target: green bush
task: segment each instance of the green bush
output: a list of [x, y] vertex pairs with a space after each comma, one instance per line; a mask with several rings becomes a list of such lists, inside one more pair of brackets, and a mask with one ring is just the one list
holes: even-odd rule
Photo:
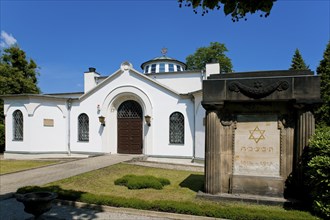
[[5, 148], [5, 126], [2, 124], [0, 124], [0, 153], [3, 152], [4, 152]]
[[319, 215], [326, 218], [330, 218], [330, 154], [330, 127], [322, 127], [317, 129], [315, 133], [312, 137], [309, 145], [310, 147], [307, 154], [307, 160], [305, 164], [307, 164], [305, 175], [305, 183], [308, 189], [310, 198], [313, 210]]
[[142, 189], [151, 188], [159, 190], [164, 188], [162, 187], [170, 184], [170, 181], [168, 179], [162, 178], [157, 178], [153, 176], [147, 176], [149, 175], [143, 176], [129, 175], [125, 175], [125, 176], [114, 181], [115, 185], [122, 185], [128, 187], [128, 189]]

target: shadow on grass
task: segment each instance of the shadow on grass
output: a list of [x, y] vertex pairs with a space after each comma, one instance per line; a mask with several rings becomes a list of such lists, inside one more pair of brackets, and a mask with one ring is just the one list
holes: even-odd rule
[[184, 180], [179, 184], [181, 187], [188, 188], [193, 191], [197, 192], [199, 191], [203, 191], [204, 185], [204, 175], [192, 174], [191, 174]]
[[94, 219], [97, 217], [96, 213], [104, 211], [101, 205], [94, 205], [88, 204], [78, 205], [73, 201], [79, 201], [87, 194], [86, 192], [71, 190], [62, 189], [60, 186], [57, 185], [53, 186], [44, 187], [34, 186], [28, 186], [20, 188], [17, 190], [16, 194], [23, 194], [33, 192], [39, 192], [43, 191], [54, 192], [58, 195], [57, 199], [66, 201], [58, 201], [53, 203], [56, 203], [50, 211], [44, 214], [47, 218], [53, 219], [51, 218], [58, 219], [82, 219], [80, 218], [89, 219]]

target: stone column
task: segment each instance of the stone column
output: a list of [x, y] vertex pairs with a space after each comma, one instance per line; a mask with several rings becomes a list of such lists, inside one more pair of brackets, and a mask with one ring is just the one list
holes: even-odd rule
[[297, 154], [298, 158], [301, 157], [302, 154], [305, 147], [308, 146], [308, 142], [311, 136], [314, 134], [315, 130], [315, 121], [313, 113], [309, 111], [305, 111], [301, 110], [299, 112], [298, 110], [297, 130]]
[[298, 185], [302, 184], [303, 179], [302, 162], [302, 158], [301, 158], [305, 149], [308, 145], [308, 142], [312, 135], [314, 134], [315, 130], [315, 120], [314, 116], [312, 112], [304, 108], [302, 108], [298, 110], [297, 118], [296, 137], [296, 146], [294, 158], [294, 168], [296, 175], [296, 180]]
[[206, 119], [205, 142], [205, 193], [215, 194], [221, 192], [220, 161], [220, 121], [218, 116], [218, 112], [215, 110], [208, 110], [206, 113]]

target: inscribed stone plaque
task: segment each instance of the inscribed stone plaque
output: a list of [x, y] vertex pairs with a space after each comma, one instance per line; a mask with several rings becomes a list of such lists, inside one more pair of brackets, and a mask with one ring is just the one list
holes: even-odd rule
[[53, 127], [54, 125], [54, 120], [52, 119], [43, 119], [43, 123], [45, 127]]
[[234, 161], [234, 174], [239, 175], [268, 176], [280, 176], [280, 132], [278, 129], [277, 115], [237, 115], [237, 128], [235, 132]]

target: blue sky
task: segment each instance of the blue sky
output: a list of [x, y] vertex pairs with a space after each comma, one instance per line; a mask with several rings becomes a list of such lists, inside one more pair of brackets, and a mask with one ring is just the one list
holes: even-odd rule
[[168, 56], [184, 61], [187, 56], [195, 52], [198, 47], [208, 46], [210, 42], [216, 42], [224, 43], [229, 51], [226, 55], [231, 59], [236, 72], [263, 70], [281, 70], [289, 68], [295, 49], [299, 49], [305, 61], [310, 67], [312, 71], [316, 70], [330, 37], [330, 0], [280, 0], [276, 2], [268, 18], [260, 18], [259, 14], [249, 15], [247, 20], [234, 23], [220, 11], [214, 11], [202, 17], [200, 13], [195, 15], [190, 8], [179, 8], [176, 0], [134, 0], [93, 0], [20, 0], [0, 0], [0, 13], [2, 37], [2, 45], [15, 41], [27, 53], [28, 57], [34, 59], [40, 68], [39, 85], [43, 93], [70, 92], [83, 91], [83, 74], [90, 67], [94, 67], [103, 75], [109, 75], [118, 69], [123, 61], [128, 61], [132, 63], [134, 68], [140, 71], [140, 64], [148, 60], [161, 55], [160, 51], [164, 47], [168, 48]]

